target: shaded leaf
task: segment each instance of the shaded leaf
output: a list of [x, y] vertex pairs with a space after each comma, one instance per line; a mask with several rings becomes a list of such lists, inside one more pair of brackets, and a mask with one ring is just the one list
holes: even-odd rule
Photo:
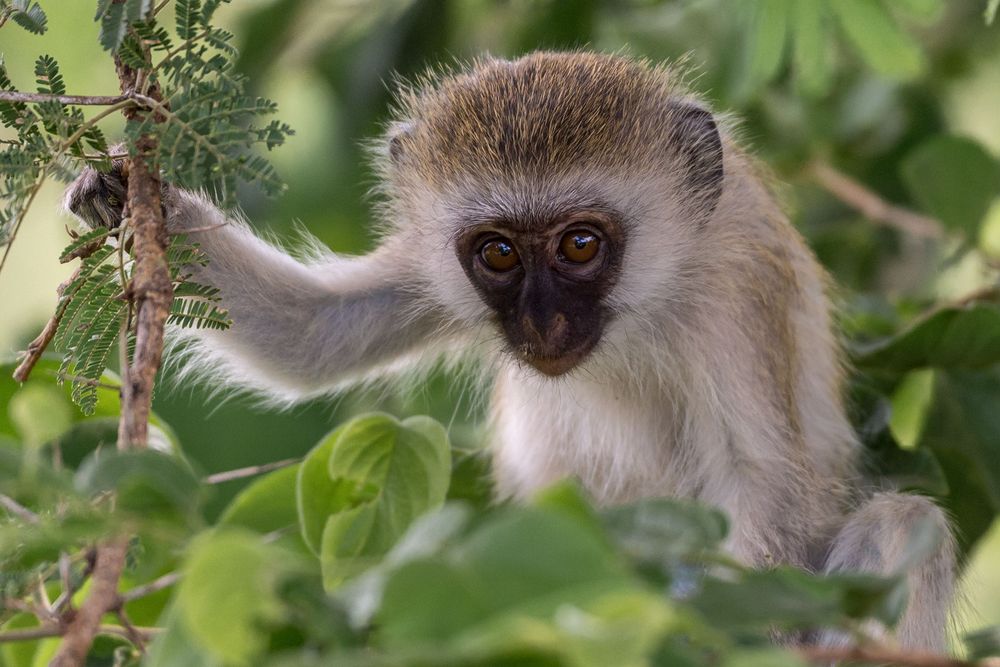
[[913, 199], [950, 229], [964, 232], [970, 239], [974, 237], [992, 201], [1000, 192], [1000, 163], [974, 140], [949, 136], [937, 136], [920, 145], [906, 156], [901, 164], [901, 175]]

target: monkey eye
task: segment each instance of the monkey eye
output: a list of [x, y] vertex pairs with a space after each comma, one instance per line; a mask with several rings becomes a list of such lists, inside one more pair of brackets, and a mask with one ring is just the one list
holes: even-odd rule
[[597, 254], [600, 247], [600, 239], [592, 232], [585, 230], [573, 230], [566, 233], [562, 238], [559, 245], [560, 258], [570, 262], [581, 264], [591, 261]]
[[512, 242], [505, 238], [499, 237], [490, 240], [483, 244], [480, 250], [480, 256], [483, 262], [491, 269], [498, 272], [504, 272], [509, 271], [516, 267], [520, 262], [519, 256]]

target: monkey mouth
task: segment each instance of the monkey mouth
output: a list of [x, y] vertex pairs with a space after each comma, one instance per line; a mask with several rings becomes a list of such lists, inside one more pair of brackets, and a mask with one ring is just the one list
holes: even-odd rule
[[574, 348], [556, 353], [530, 349], [523, 345], [517, 352], [517, 357], [544, 375], [550, 377], [557, 377], [567, 374], [582, 363], [596, 345], [596, 340], [592, 341], [588, 340], [583, 344]]

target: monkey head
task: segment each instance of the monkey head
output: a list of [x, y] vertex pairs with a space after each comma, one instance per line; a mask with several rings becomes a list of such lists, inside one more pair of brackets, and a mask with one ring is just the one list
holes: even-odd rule
[[644, 266], [643, 272], [665, 280], [679, 271], [680, 252], [709, 220], [722, 191], [722, 142], [711, 114], [679, 94], [670, 72], [620, 56], [538, 53], [514, 61], [484, 60], [463, 73], [427, 82], [401, 95], [402, 119], [390, 129], [384, 163], [388, 194], [387, 219], [398, 221], [398, 236], [433, 261], [423, 262], [425, 283], [457, 321], [473, 324], [493, 322], [511, 355], [549, 377], [566, 374], [594, 354], [610, 326], [625, 326], [633, 295], [657, 292], [637, 289], [644, 276], [630, 275], [630, 265]]

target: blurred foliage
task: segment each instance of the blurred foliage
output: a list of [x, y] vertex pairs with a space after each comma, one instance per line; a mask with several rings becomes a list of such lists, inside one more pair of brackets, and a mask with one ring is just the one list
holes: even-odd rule
[[[167, 625], [147, 661], [156, 664], [516, 665], [797, 665], [799, 658], [768, 646], [773, 628], [793, 633], [823, 624], [853, 629], [862, 616], [893, 620], [905, 595], [901, 578], [820, 578], [789, 570], [746, 573], [718, 551], [726, 521], [708, 508], [660, 500], [598, 513], [573, 487], [557, 486], [525, 508], [489, 507], [486, 463], [480, 454], [483, 391], [462, 375], [435, 373], [427, 384], [347, 393], [333, 405], [318, 402], [271, 414], [236, 399], [223, 402], [206, 388], [173, 385], [167, 370], [156, 396], [158, 439], [170, 453], [135, 457], [96, 456], [113, 445], [116, 403], [98, 389], [92, 417], [80, 415], [51, 381], [58, 364], [49, 363], [20, 390], [0, 371], [0, 488], [42, 519], [34, 524], [13, 515], [0, 526], [0, 584], [5, 595], [21, 594], [38, 573], [57, 580], [52, 559], [124, 523], [138, 536], [127, 587], [179, 568], [187, 574], [183, 586], [127, 605], [136, 623]], [[996, 291], [1000, 266], [1000, 41], [990, 20], [998, 2], [926, 0], [473, 0], [263, 0], [219, 9], [217, 22], [231, 31], [248, 96], [265, 95], [282, 103], [282, 116], [298, 133], [273, 160], [290, 186], [286, 196], [270, 201], [253, 185], [235, 191], [250, 217], [289, 237], [295, 219], [338, 252], [364, 252], [375, 242], [367, 147], [391, 117], [393, 81], [488, 54], [511, 57], [538, 48], [591, 48], [688, 63], [690, 87], [719, 109], [737, 112], [736, 132], [774, 171], [795, 222], [842, 288], [842, 326], [855, 368], [851, 390], [853, 419], [867, 447], [869, 471], [901, 488], [934, 496], [954, 517], [963, 553], [967, 555], [1000, 515], [1000, 316]], [[937, 238], [916, 237], [868, 219], [813, 178], [815, 163], [835, 166], [888, 202], [936, 218], [942, 231]], [[305, 462], [256, 479], [209, 486], [199, 474], [310, 453]], [[43, 664], [53, 641], [0, 647], [0, 666]], [[348, 418], [370, 409], [405, 417], [426, 413], [448, 427], [450, 461], [438, 426], [423, 422], [432, 435], [385, 416]], [[27, 29], [46, 27], [33, 3], [0, 0], [0, 13]], [[358, 470], [333, 453], [342, 449], [380, 453], [390, 468]], [[1000, 653], [996, 629], [983, 629], [968, 637], [970, 656]], [[100, 501], [100, 490], [127, 480], [122, 506], [112, 513]], [[2, 629], [29, 627], [30, 616], [0, 610]], [[414, 461], [408, 442], [431, 442], [439, 456]], [[414, 472], [402, 480], [390, 473], [397, 456]], [[107, 665], [120, 643], [96, 646]], [[105, 44], [114, 37], [114, 16], [102, 24]], [[58, 81], [41, 62], [39, 79]], [[56, 3], [41, 3], [55, 19]], [[308, 508], [302, 497], [324, 500]]]

